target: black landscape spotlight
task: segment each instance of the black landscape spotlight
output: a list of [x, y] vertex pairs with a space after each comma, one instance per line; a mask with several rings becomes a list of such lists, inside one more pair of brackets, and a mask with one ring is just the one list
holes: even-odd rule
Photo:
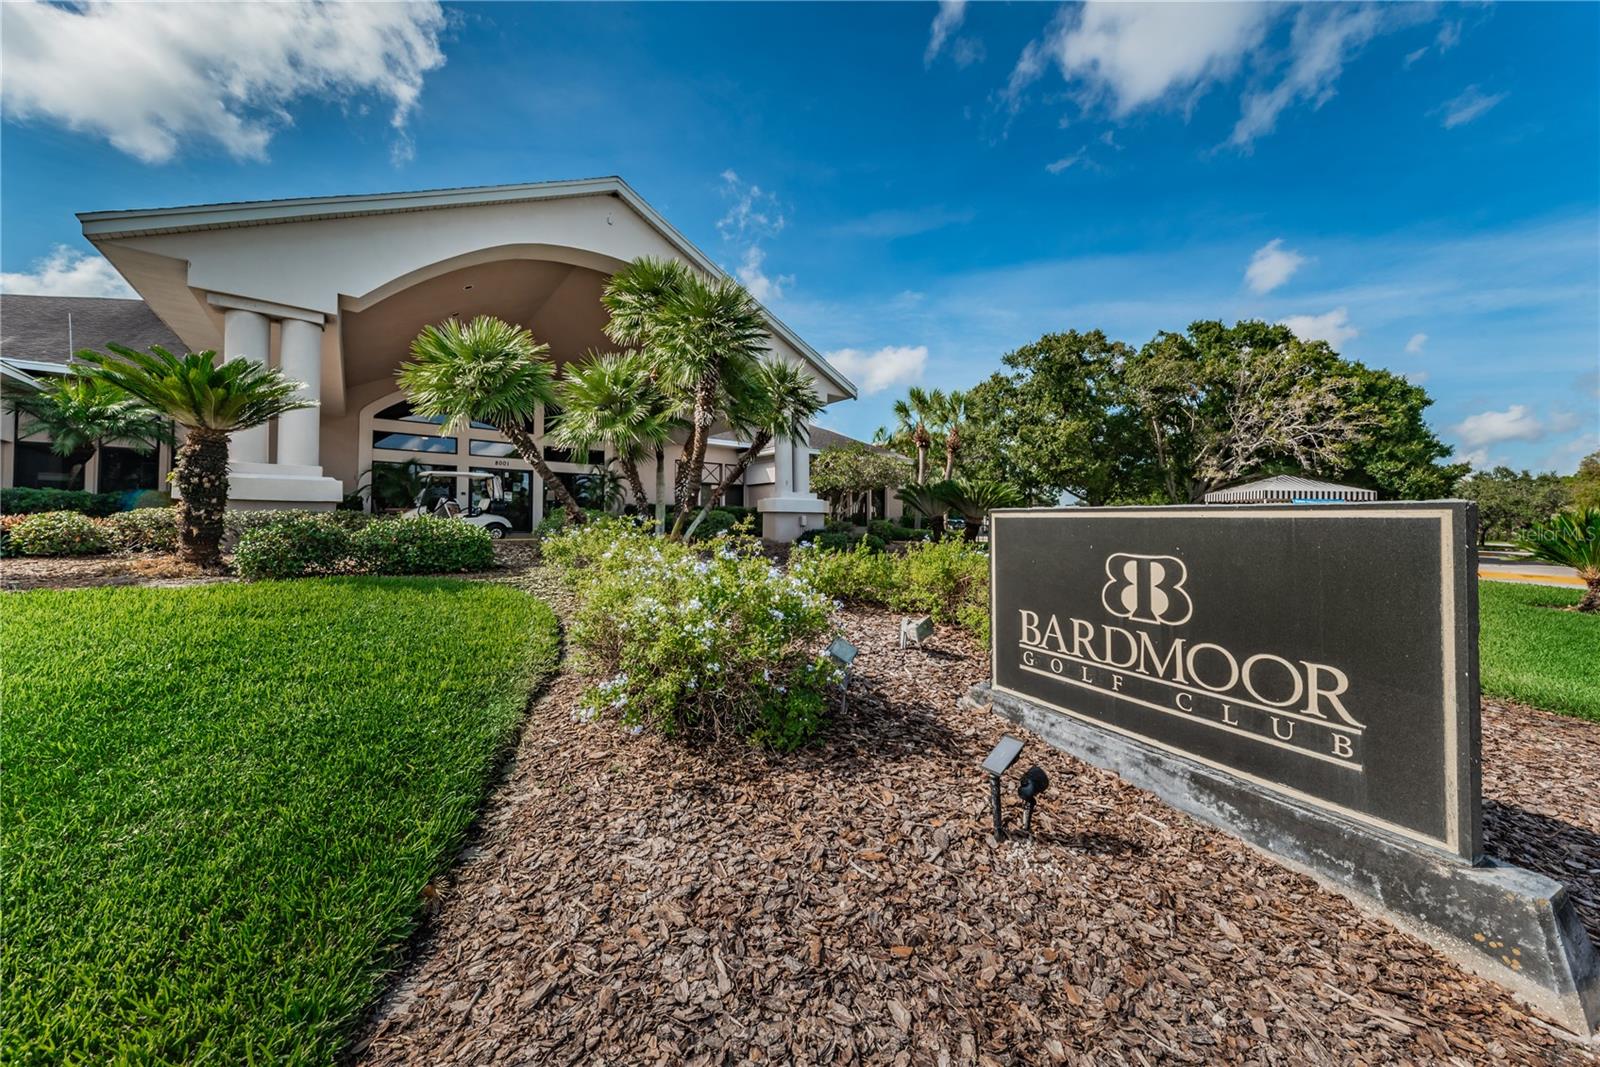
[[1017, 788], [1018, 796], [1023, 800], [1025, 808], [1023, 831], [1024, 836], [1031, 836], [1031, 822], [1037, 798], [1049, 788], [1049, 778], [1042, 768], [1035, 765], [1024, 774]]
[[1006, 733], [1000, 740], [984, 761], [983, 768], [991, 777], [991, 796], [995, 841], [1002, 841], [1007, 838], [1003, 826], [1000, 781], [1003, 774], [1017, 759], [1023, 747], [1023, 741]]

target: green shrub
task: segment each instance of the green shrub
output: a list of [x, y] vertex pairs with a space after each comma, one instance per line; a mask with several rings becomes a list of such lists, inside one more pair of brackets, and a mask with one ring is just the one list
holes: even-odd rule
[[733, 528], [740, 520], [734, 515], [728, 511], [720, 509], [713, 509], [707, 513], [706, 517], [695, 530], [694, 540], [707, 540]]
[[13, 527], [28, 517], [24, 515], [0, 514], [0, 558], [16, 555], [10, 544], [10, 534]]
[[646, 522], [612, 520], [588, 524], [551, 538], [545, 557], [563, 567], [579, 601], [570, 633], [583, 671], [605, 679], [584, 692], [579, 716], [589, 721], [613, 714], [628, 726], [696, 740], [738, 736], [775, 749], [793, 749], [815, 736], [823, 726], [827, 687], [837, 681], [837, 670], [822, 652], [833, 635], [829, 600], [793, 574], [785, 574], [762, 557], [754, 537], [720, 538], [715, 551], [701, 555], [689, 546], [655, 537]]
[[375, 522], [392, 521], [386, 516], [346, 510], [315, 511], [298, 509], [286, 510], [254, 510], [230, 509], [224, 513], [225, 532], [234, 537], [240, 537], [249, 532], [266, 528], [288, 521], [309, 517], [317, 518], [347, 531], [359, 530]]
[[234, 567], [241, 576], [252, 580], [289, 578], [333, 573], [339, 570], [351, 554], [351, 533], [325, 514], [303, 512], [280, 516], [273, 523], [245, 530], [240, 539], [234, 556]]
[[931, 615], [937, 623], [958, 625], [971, 632], [987, 645], [989, 639], [988, 554], [957, 537], [911, 545], [901, 556], [873, 552], [870, 535], [849, 552], [832, 548], [825, 533], [813, 546], [798, 548], [790, 554], [790, 571], [825, 594], [840, 600], [884, 606], [893, 610]]
[[125, 494], [121, 492], [93, 493], [83, 491], [40, 488], [14, 487], [0, 490], [0, 511], [9, 514], [35, 514], [62, 511], [69, 511], [96, 517], [106, 516], [122, 510]]
[[897, 572], [888, 605], [892, 610], [927, 613], [938, 623], [954, 623], [974, 634], [984, 646], [989, 643], [989, 560], [987, 552], [955, 536], [913, 545], [897, 559]]
[[921, 540], [926, 540], [929, 536], [929, 531], [910, 528], [895, 523], [889, 520], [879, 519], [871, 521], [867, 526], [870, 533], [886, 542]]
[[110, 551], [111, 543], [104, 529], [87, 515], [74, 511], [56, 511], [25, 515], [10, 527], [7, 549], [8, 553], [31, 556], [63, 556], [97, 554]]
[[485, 528], [457, 519], [421, 516], [369, 524], [352, 535], [350, 545], [356, 565], [369, 573], [389, 575], [427, 574], [486, 570], [494, 565], [493, 541]]
[[176, 510], [170, 507], [151, 507], [114, 514], [100, 521], [113, 547], [122, 551], [151, 551], [174, 552], [178, 546], [178, 526]]

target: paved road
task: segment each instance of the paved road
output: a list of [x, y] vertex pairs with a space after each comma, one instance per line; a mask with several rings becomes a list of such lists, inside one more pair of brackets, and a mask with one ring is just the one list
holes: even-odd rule
[[1579, 578], [1573, 568], [1541, 563], [1518, 561], [1504, 561], [1480, 558], [1479, 577], [1496, 580], [1567, 587], [1582, 587], [1586, 584]]

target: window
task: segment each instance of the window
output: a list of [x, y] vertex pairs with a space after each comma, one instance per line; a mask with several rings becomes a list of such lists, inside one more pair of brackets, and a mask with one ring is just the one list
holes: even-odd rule
[[124, 447], [105, 447], [100, 452], [98, 482], [100, 492], [140, 490], [153, 490], [159, 488], [159, 466], [157, 450], [153, 449], [142, 455], [132, 449]]
[[508, 457], [516, 455], [515, 447], [508, 442], [485, 440], [469, 440], [469, 451], [471, 455], [485, 457]]
[[92, 453], [92, 449], [83, 449], [69, 457], [55, 454], [48, 443], [18, 441], [15, 446], [14, 483], [17, 487], [81, 490], [85, 487], [85, 467]]
[[381, 430], [374, 430], [372, 444], [374, 449], [380, 449], [436, 453], [457, 453], [457, 439], [453, 437], [440, 437]]
[[744, 507], [744, 486], [739, 484], [734, 484], [727, 489], [723, 495], [722, 502], [730, 506], [739, 507]]
[[576, 464], [587, 464], [593, 466], [603, 466], [607, 463], [604, 450], [588, 450], [586, 460], [583, 454], [570, 449], [547, 446], [543, 448], [544, 458], [549, 462]]
[[[436, 425], [442, 425], [445, 420], [441, 416], [425, 417], [414, 413], [411, 403], [405, 399], [381, 410], [374, 415], [373, 419], [412, 422]], [[495, 429], [490, 424], [472, 421], [472, 427], [480, 429]]]

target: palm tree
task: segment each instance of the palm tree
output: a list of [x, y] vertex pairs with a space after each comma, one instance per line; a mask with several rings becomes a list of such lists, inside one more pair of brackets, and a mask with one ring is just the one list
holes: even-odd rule
[[967, 393], [960, 390], [953, 390], [948, 394], [942, 396], [935, 389], [932, 396], [940, 398], [938, 423], [944, 431], [945, 441], [945, 460], [943, 474], [945, 480], [953, 479], [956, 458], [960, 445], [960, 436], [968, 415]]
[[1548, 519], [1534, 523], [1522, 533], [1518, 540], [1518, 547], [1529, 553], [1533, 559], [1573, 567], [1588, 588], [1576, 609], [1581, 612], [1600, 612], [1600, 507], [1585, 507], [1572, 511], [1557, 512]]
[[120, 388], [93, 376], [74, 373], [48, 382], [37, 392], [21, 392], [10, 399], [14, 407], [29, 418], [18, 430], [23, 437], [43, 432], [50, 436], [52, 451], [63, 457], [87, 450], [97, 455], [108, 442], [119, 441], [141, 455], [148, 454], [157, 444], [174, 440], [170, 420]]
[[931, 530], [936, 538], [943, 535], [946, 515], [951, 511], [950, 506], [938, 491], [939, 486], [937, 482], [934, 486], [919, 484], [906, 486], [897, 491], [896, 495], [906, 508], [919, 517], [927, 519]]
[[689, 411], [689, 438], [677, 475], [675, 497], [678, 513], [671, 533], [680, 536], [690, 503], [698, 492], [707, 444], [719, 415], [731, 406], [731, 399], [754, 374], [761, 354], [770, 344], [763, 314], [743, 286], [730, 279], [706, 281], [692, 275], [675, 298], [666, 304], [660, 338], [666, 360], [666, 381], [686, 400]]
[[749, 446], [734, 464], [728, 465], [723, 477], [684, 534], [688, 538], [731, 486], [741, 481], [754, 458], [776, 438], [805, 439], [808, 424], [824, 407], [810, 376], [796, 364], [773, 358], [762, 361], [751, 378], [749, 386], [729, 409], [729, 419], [735, 432], [751, 436]]
[[257, 427], [289, 411], [314, 406], [316, 402], [297, 395], [304, 385], [252, 359], [236, 359], [218, 364], [214, 350], [177, 356], [159, 346], [151, 346], [147, 354], [121, 345], [110, 344], [110, 355], [85, 350], [76, 355], [88, 365], [82, 373], [120, 390], [184, 427], [185, 438], [175, 455], [173, 479], [179, 495], [179, 557], [207, 569], [221, 567], [221, 542], [228, 487], [228, 441], [233, 432]]
[[[663, 455], [661, 467], [664, 480], [664, 445], [676, 423], [676, 410], [654, 380], [647, 358], [637, 352], [589, 354], [582, 363], [569, 366], [557, 390], [563, 418], [551, 436], [564, 447], [583, 452], [597, 445], [611, 448], [639, 508], [647, 508], [649, 501], [637, 465], [651, 447]], [[658, 486], [658, 494], [664, 496], [664, 487]]]
[[503, 434], [555, 495], [571, 523], [582, 523], [585, 513], [566, 486], [545, 463], [533, 430], [538, 406], [555, 403], [554, 372], [547, 345], [537, 342], [528, 329], [484, 314], [465, 324], [455, 319], [424, 327], [411, 344], [410, 361], [401, 364], [395, 377], [418, 415], [444, 418], [443, 432], [457, 432], [474, 421], [486, 423]]
[[915, 385], [908, 390], [907, 397], [894, 402], [892, 411], [897, 421], [896, 429], [890, 433], [880, 429], [876, 437], [876, 442], [902, 448], [910, 447], [916, 455], [916, 484], [926, 484], [928, 454], [933, 438], [928, 426], [937, 422], [945, 403], [945, 398], [939, 390], [926, 391]]

